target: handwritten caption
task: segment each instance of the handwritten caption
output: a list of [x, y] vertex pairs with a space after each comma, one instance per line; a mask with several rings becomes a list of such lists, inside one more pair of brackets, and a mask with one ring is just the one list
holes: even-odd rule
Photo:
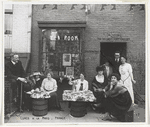
[[63, 120], [66, 118], [64, 117], [56, 117], [52, 118], [48, 117], [20, 117], [20, 120], [50, 120], [54, 119]]

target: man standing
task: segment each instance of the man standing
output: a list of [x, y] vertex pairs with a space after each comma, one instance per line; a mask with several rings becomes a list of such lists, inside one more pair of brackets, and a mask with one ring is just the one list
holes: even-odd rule
[[21, 61], [19, 61], [19, 55], [17, 54], [11, 54], [10, 58], [11, 58], [9, 62], [7, 63], [5, 67], [5, 71], [7, 78], [11, 83], [11, 88], [13, 92], [12, 93], [12, 97], [14, 102], [17, 103], [17, 106], [20, 106], [20, 96], [22, 96], [21, 93], [20, 89], [21, 90], [22, 90], [21, 87], [21, 82], [22, 82], [26, 83], [26, 79], [22, 77], [25, 77], [25, 72], [22, 65]]
[[119, 67], [121, 64], [120, 56], [120, 52], [118, 51], [116, 51], [114, 56], [116, 57], [112, 60], [112, 63], [113, 73], [116, 73], [120, 75], [119, 71]]

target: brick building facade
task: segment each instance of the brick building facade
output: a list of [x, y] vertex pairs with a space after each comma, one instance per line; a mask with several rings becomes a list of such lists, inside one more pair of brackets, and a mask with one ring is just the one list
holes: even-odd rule
[[[81, 45], [79, 53], [82, 57], [81, 62], [82, 62], [81, 69], [85, 74], [87, 80], [91, 83], [92, 80], [96, 72], [95, 70], [96, 66], [103, 64], [104, 60], [104, 56], [103, 55], [107, 56], [112, 57], [115, 50], [120, 50], [122, 54], [127, 56], [128, 60], [127, 61], [132, 64], [134, 77], [137, 82], [135, 86], [136, 91], [141, 94], [145, 94], [145, 10], [143, 5], [118, 4], [114, 5], [108, 4], [84, 5], [62, 4], [58, 5], [46, 4], [31, 4], [13, 4], [13, 12], [10, 14], [13, 14], [12, 35], [5, 34], [5, 58], [9, 52], [18, 52], [20, 55], [24, 66], [30, 74], [35, 71], [41, 71], [42, 61], [41, 49], [42, 39], [43, 34], [42, 31], [46, 29], [59, 29], [60, 31], [63, 29], [67, 29], [79, 32], [80, 36], [80, 41]], [[10, 42], [12, 44], [6, 44], [8, 36], [11, 37]]]
[[[122, 54], [127, 56], [128, 60], [127, 61], [132, 64], [133, 69], [133, 73], [136, 81], [135, 89], [141, 94], [145, 94], [145, 11], [142, 5], [134, 5], [132, 6], [128, 4], [104, 5], [100, 4], [84, 6], [85, 5], [70, 5], [72, 4], [64, 5], [65, 4], [57, 5], [53, 5], [47, 4], [49, 5], [34, 4], [32, 7], [31, 42], [31, 51], [30, 72], [36, 71], [41, 69], [41, 44], [40, 46], [42, 40], [41, 35], [42, 35], [41, 31], [45, 29], [65, 28], [69, 27], [65, 24], [74, 24], [71, 29], [77, 28], [78, 24], [84, 23], [85, 27], [83, 27], [82, 32], [82, 52], [83, 60], [82, 58], [83, 65], [83, 69], [87, 80], [91, 83], [93, 78], [96, 73], [95, 69], [97, 65], [103, 64], [103, 58], [102, 52], [107, 55], [113, 56], [113, 51], [120, 50]], [[43, 26], [39, 26], [42, 21]], [[60, 26], [59, 24], [64, 24]]]

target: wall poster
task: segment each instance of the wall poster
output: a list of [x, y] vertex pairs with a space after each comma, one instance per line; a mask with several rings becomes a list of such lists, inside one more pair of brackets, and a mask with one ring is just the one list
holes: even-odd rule
[[66, 53], [64, 54], [63, 55], [63, 66], [71, 66], [71, 54]]

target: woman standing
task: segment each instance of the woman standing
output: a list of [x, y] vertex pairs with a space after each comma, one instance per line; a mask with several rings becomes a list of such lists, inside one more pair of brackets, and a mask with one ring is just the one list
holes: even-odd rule
[[128, 90], [132, 99], [132, 103], [134, 103], [134, 94], [133, 90], [132, 81], [135, 85], [136, 82], [133, 77], [133, 75], [132, 70], [133, 72], [132, 67], [129, 63], [125, 62], [127, 61], [127, 58], [123, 56], [121, 58], [121, 63], [122, 63], [119, 67], [119, 71], [121, 76], [121, 80], [123, 83], [123, 84]]

